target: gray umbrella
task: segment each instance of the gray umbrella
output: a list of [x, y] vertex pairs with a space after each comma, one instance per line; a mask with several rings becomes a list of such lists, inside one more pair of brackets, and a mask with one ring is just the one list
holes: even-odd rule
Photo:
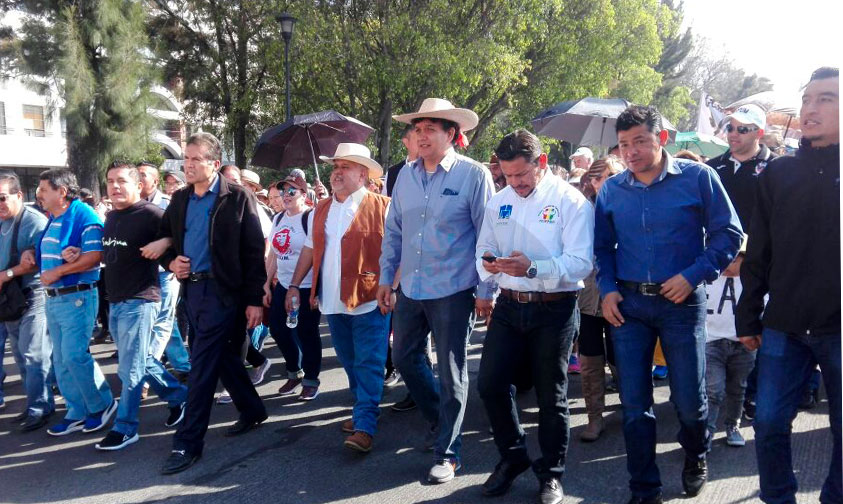
[[[621, 112], [629, 106], [630, 102], [619, 98], [603, 99], [587, 97], [583, 99], [563, 102], [547, 109], [532, 120], [532, 124], [537, 134], [567, 141], [575, 145], [610, 146], [617, 144], [617, 136], [615, 130], [616, 119]], [[666, 118], [662, 117], [662, 126], [669, 131], [671, 138], [675, 137], [676, 129]]]

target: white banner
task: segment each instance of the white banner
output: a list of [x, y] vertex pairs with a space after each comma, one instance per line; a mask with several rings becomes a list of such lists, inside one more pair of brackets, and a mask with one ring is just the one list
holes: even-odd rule
[[700, 133], [715, 135], [719, 133], [718, 127], [726, 115], [721, 105], [717, 102], [709, 95], [703, 91], [701, 95], [698, 114], [698, 119], [696, 131]]

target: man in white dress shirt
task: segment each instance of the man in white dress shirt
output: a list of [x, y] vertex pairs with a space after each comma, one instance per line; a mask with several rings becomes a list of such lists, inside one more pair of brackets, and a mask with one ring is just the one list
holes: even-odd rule
[[[476, 266], [481, 280], [494, 279], [501, 288], [485, 340], [477, 385], [491, 423], [501, 460], [483, 486], [483, 493], [491, 496], [504, 494], [517, 476], [531, 466], [524, 431], [520, 425], [515, 402], [510, 392], [510, 385], [519, 373], [531, 371], [539, 407], [539, 444], [542, 456], [531, 463], [540, 483], [540, 503], [561, 504], [563, 497], [560, 479], [564, 471], [569, 435], [569, 414], [567, 398], [567, 368], [573, 340], [576, 297], [592, 267], [594, 218], [592, 207], [580, 192], [548, 170], [547, 158], [537, 137], [524, 130], [517, 130], [503, 138], [495, 151], [508, 185], [489, 200], [476, 249]], [[529, 370], [518, 369], [519, 365], [529, 365]]]

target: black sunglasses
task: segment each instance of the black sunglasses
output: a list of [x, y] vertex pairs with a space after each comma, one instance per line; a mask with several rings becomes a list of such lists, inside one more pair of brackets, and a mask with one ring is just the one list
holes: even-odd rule
[[285, 191], [288, 196], [295, 196], [299, 191], [298, 189], [294, 188], [289, 188]]
[[729, 133], [736, 130], [740, 134], [746, 134], [753, 131], [757, 131], [759, 128], [756, 126], [751, 127], [745, 126], [739, 126], [735, 127], [731, 124], [727, 124], [725, 129]]

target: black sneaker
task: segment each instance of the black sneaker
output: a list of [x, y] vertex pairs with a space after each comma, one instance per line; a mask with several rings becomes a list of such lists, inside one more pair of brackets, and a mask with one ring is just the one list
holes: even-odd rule
[[752, 400], [747, 399], [744, 401], [743, 410], [744, 416], [748, 421], [752, 421], [754, 419], [756, 412], [756, 402]]
[[104, 439], [95, 445], [96, 449], [104, 451], [112, 451], [119, 450], [138, 441], [140, 436], [136, 433], [132, 436], [126, 435], [113, 430], [106, 435]]
[[39, 429], [43, 427], [47, 424], [49, 418], [52, 414], [52, 412], [42, 415], [38, 416], [32, 415], [28, 415], [26, 419], [22, 423], [20, 428], [21, 432], [28, 432], [33, 431]]
[[404, 399], [392, 405], [391, 408], [393, 411], [400, 412], [410, 411], [416, 408], [417, 406], [412, 396], [408, 393]]
[[707, 480], [707, 466], [706, 459], [696, 459], [686, 456], [684, 467], [682, 473], [682, 483], [685, 493], [690, 497], [695, 497], [701, 492]]
[[169, 408], [169, 414], [168, 418], [165, 423], [165, 427], [173, 427], [179, 424], [183, 420], [185, 412], [186, 403], [180, 403], [182, 404]]
[[183, 450], [173, 450], [165, 462], [160, 471], [164, 475], [169, 475], [184, 471], [200, 459], [201, 454], [193, 454]]

